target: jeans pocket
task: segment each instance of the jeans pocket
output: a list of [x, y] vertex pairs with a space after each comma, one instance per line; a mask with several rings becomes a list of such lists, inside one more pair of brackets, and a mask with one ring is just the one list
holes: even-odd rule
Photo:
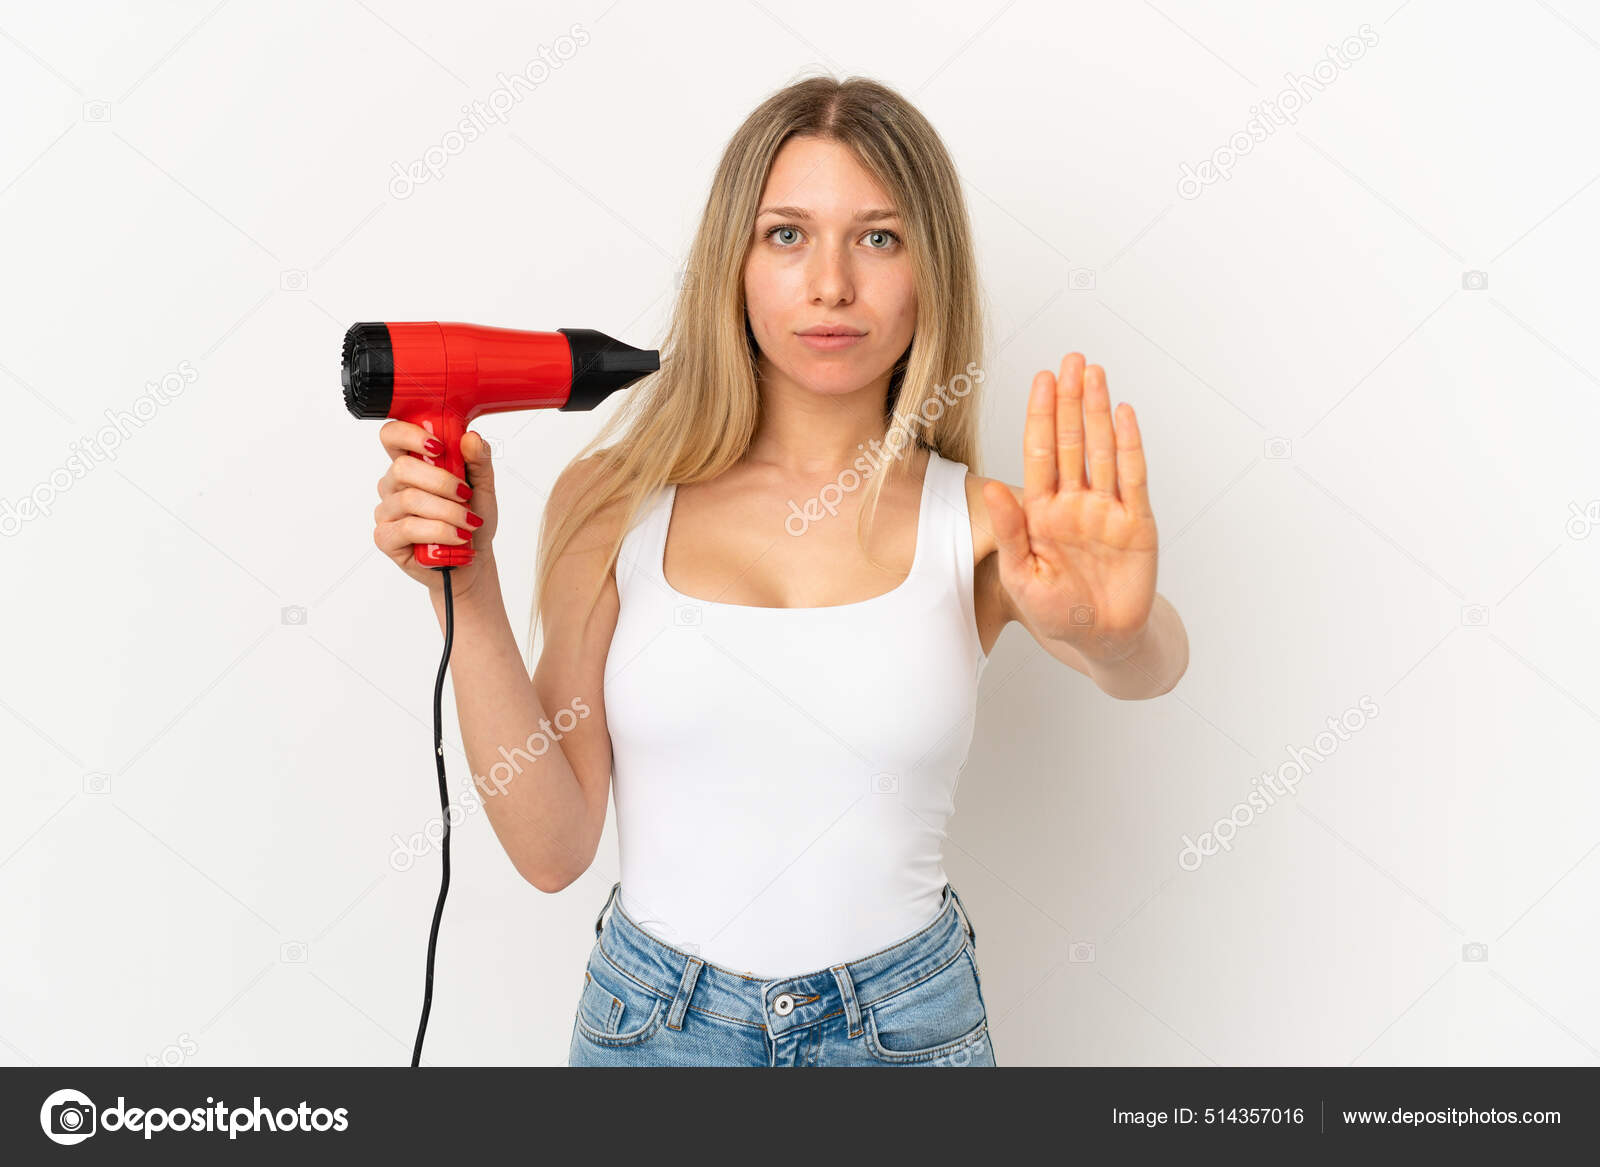
[[579, 999], [575, 1023], [577, 1032], [593, 1043], [607, 1047], [633, 1046], [644, 1042], [658, 1031], [666, 1019], [668, 1002], [654, 990], [642, 984], [615, 966], [596, 949], [586, 966], [584, 987]]
[[974, 965], [964, 948], [959, 956], [936, 973], [914, 985], [873, 1003], [865, 1011], [865, 1043], [875, 1059], [891, 1064], [970, 1065], [987, 1037], [987, 1020]]

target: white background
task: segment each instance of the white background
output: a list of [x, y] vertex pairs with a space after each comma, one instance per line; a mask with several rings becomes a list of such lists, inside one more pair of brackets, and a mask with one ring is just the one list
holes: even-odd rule
[[[993, 314], [981, 472], [1019, 484], [1024, 399], [1033, 372], [1083, 350], [1141, 417], [1163, 550], [1159, 587], [1184, 616], [1193, 658], [1178, 689], [1151, 702], [1118, 702], [1008, 628], [987, 671], [946, 862], [973, 920], [999, 1064], [1600, 1063], [1596, 617], [1600, 356], [1595, 285], [1600, 236], [1600, 6], [1590, 2], [1160, 3], [455, 3], [4, 4], [0, 24], [0, 391], [10, 423], [0, 513], [43, 491], [50, 514], [6, 523], [0, 719], [6, 811], [0, 818], [0, 1062], [15, 1064], [407, 1064], [415, 1031], [438, 857], [393, 870], [393, 844], [437, 815], [430, 700], [441, 637], [425, 595], [371, 545], [379, 428], [345, 413], [336, 369], [342, 333], [353, 321], [446, 319], [533, 329], [595, 327], [643, 348], [656, 346], [713, 167], [732, 130], [766, 94], [817, 67], [885, 80], [928, 114], [962, 170]], [[457, 828], [426, 1061], [436, 1064], [562, 1064], [595, 915], [618, 872], [611, 833], [589, 874], [555, 897], [519, 880], [480, 811]], [[502, 579], [519, 636], [531, 597], [534, 537], [550, 483], [603, 417], [542, 412], [485, 419], [500, 454]], [[1178, 852], [1365, 695], [1381, 711], [1195, 872]], [[428, 182], [397, 198], [389, 180], [577, 23], [590, 41]], [[1363, 24], [1379, 41], [1195, 199], [1176, 182]], [[79, 478], [61, 474], [79, 444], [187, 361], [196, 378]], [[453, 706], [446, 708], [451, 789], [467, 782]]]

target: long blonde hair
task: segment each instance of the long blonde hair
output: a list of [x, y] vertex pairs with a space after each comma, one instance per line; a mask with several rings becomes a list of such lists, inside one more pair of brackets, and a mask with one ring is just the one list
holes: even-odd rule
[[[582, 494], [552, 530], [547, 507], [541, 533], [527, 653], [530, 665], [543, 592], [558, 558], [592, 515], [618, 500], [626, 500], [608, 564], [615, 564], [621, 541], [647, 497], [668, 483], [690, 484], [715, 479], [739, 462], [749, 448], [761, 412], [756, 343], [746, 315], [742, 273], [753, 239], [757, 209], [774, 159], [789, 138], [814, 137], [843, 143], [890, 196], [901, 217], [915, 274], [917, 312], [913, 341], [892, 372], [883, 422], [889, 430], [981, 474], [977, 460], [978, 394], [974, 382], [983, 380], [984, 314], [967, 210], [957, 171], [935, 129], [915, 107], [893, 89], [869, 79], [813, 76], [781, 89], [762, 102], [733, 134], [718, 164], [660, 352], [660, 369], [625, 390], [625, 403], [568, 466], [596, 454]], [[888, 459], [889, 471], [871, 474], [860, 513], [874, 517], [885, 479], [902, 457]], [[965, 380], [967, 391], [951, 393], [946, 386]], [[603, 573], [589, 608], [605, 585]], [[866, 544], [858, 517], [857, 539]]]

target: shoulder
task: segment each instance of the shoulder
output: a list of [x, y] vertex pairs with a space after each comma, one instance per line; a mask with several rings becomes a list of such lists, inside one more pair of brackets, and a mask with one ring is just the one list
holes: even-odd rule
[[[603, 452], [569, 463], [556, 478], [547, 499], [540, 538], [540, 555], [555, 553], [549, 566], [548, 586], [540, 603], [567, 604], [563, 614], [569, 617], [583, 616], [580, 626], [594, 613], [613, 619], [620, 604], [615, 580], [617, 556], [625, 535], [627, 494], [586, 515], [575, 529], [565, 531], [572, 516], [585, 510], [585, 500], [595, 494], [606, 464]], [[559, 537], [566, 531], [558, 553], [551, 541]]]
[[584, 495], [594, 482], [603, 464], [602, 455], [596, 453], [586, 458], [575, 460], [567, 465], [558, 475], [552, 487], [547, 506], [548, 513], [563, 515], [572, 509], [577, 500]]
[[[567, 518], [582, 500], [593, 491], [604, 465], [604, 456], [598, 453], [568, 464], [560, 473], [552, 486], [545, 512], [547, 525], [553, 530]], [[596, 544], [608, 545], [618, 537], [623, 519], [622, 508], [626, 499], [614, 500], [589, 516], [578, 532], [586, 549], [594, 549]]]
[[[539, 667], [582, 668], [585, 685], [593, 681], [621, 608], [616, 579], [616, 553], [622, 540], [625, 496], [585, 516], [575, 529], [566, 531], [570, 518], [586, 509], [584, 501], [596, 491], [606, 463], [603, 452], [568, 464], [557, 477], [547, 498], [539, 540], [540, 565], [536, 577], [545, 579], [535, 598], [546, 628], [545, 650]], [[562, 538], [559, 551], [552, 541]]]
[[[1000, 480], [986, 477], [966, 471], [964, 486], [973, 535], [974, 563], [979, 564], [996, 550], [997, 544], [988, 516], [988, 507], [984, 497], [984, 490], [989, 483], [996, 483], [1005, 486]], [[1013, 489], [1013, 494], [1020, 498], [1020, 491]]]
[[999, 580], [996, 538], [990, 521], [988, 505], [984, 497], [985, 488], [992, 483], [1004, 487], [1020, 502], [1021, 488], [1012, 486], [1000, 480], [975, 474], [968, 470], [965, 474], [965, 491], [973, 544], [973, 561], [975, 568], [975, 582], [981, 599], [985, 595], [1002, 615], [1006, 623], [1016, 618], [1010, 607], [1009, 596], [1000, 585]]

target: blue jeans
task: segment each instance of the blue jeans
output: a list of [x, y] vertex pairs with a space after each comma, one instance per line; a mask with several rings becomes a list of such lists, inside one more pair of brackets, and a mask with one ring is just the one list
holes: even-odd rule
[[601, 927], [621, 885], [616, 883], [600, 911], [571, 1035], [569, 1066], [995, 1066], [975, 955], [975, 936], [953, 887], [947, 883], [938, 916], [922, 929], [869, 956], [812, 972], [776, 980], [761, 980], [717, 966], [669, 946], [642, 930], [618, 905]]

